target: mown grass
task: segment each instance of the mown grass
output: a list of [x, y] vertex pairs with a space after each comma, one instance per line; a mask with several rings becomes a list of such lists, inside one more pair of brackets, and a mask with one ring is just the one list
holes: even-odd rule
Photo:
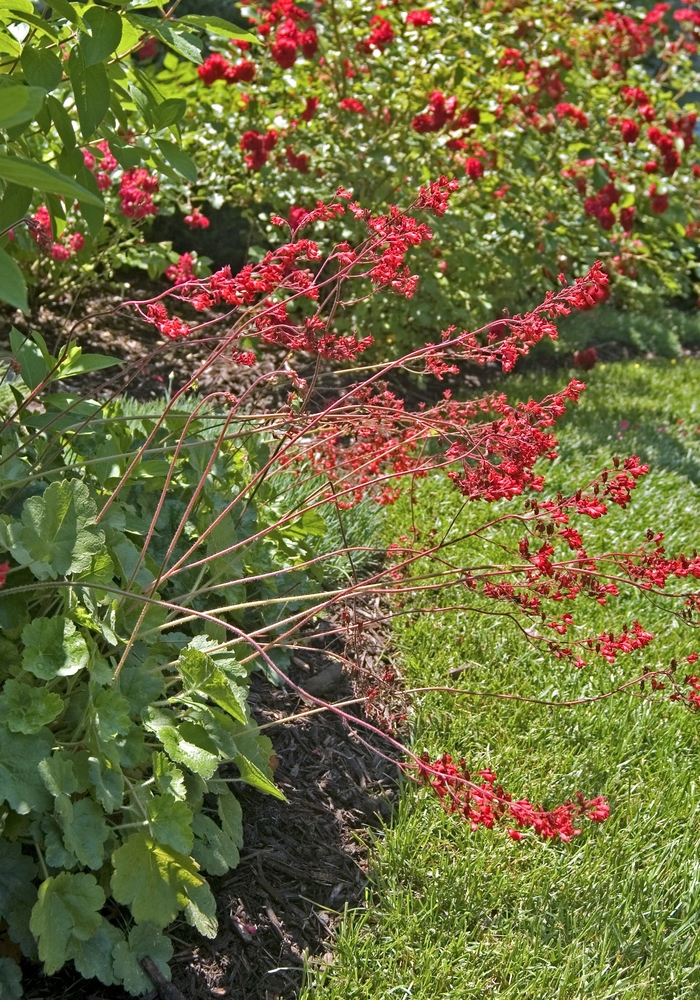
[[[483, 829], [473, 834], [464, 823], [445, 815], [427, 792], [406, 786], [396, 817], [374, 846], [368, 908], [347, 914], [336, 940], [334, 965], [309, 985], [307, 997], [343, 1000], [502, 998], [580, 1000], [677, 1000], [700, 997], [700, 808], [698, 718], [676, 705], [623, 696], [589, 707], [568, 710], [430, 694], [416, 701], [411, 739], [415, 748], [464, 756], [474, 769], [491, 766], [511, 792], [553, 804], [577, 790], [609, 796], [612, 817], [602, 826], [589, 825], [570, 845], [543, 843], [530, 836], [520, 844]], [[694, 361], [600, 365], [588, 376], [589, 391], [560, 427], [560, 457], [549, 470], [552, 488], [578, 482], [617, 454], [637, 453], [653, 467], [627, 512], [617, 510], [587, 529], [601, 536], [600, 545], [636, 544], [648, 527], [666, 532], [669, 550], [694, 548], [700, 539], [700, 364]], [[449, 670], [471, 660], [476, 664], [460, 676], [462, 686], [559, 698], [576, 697], [606, 690], [622, 679], [700, 648], [700, 641], [639, 596], [627, 595], [617, 605], [628, 622], [637, 617], [658, 637], [643, 653], [620, 658], [613, 668], [602, 662], [578, 672], [531, 649], [503, 622], [459, 614], [398, 619], [395, 631], [403, 668], [411, 685], [449, 682]], [[459, 500], [451, 488], [426, 484], [415, 512], [423, 529], [447, 526]], [[561, 378], [529, 376], [508, 383], [513, 397], [541, 396], [561, 384]], [[610, 611], [595, 605], [575, 615], [585, 635], [610, 623]], [[393, 508], [391, 531], [398, 535], [411, 523], [407, 500]], [[478, 520], [484, 512], [472, 506], [465, 517]], [[475, 556], [473, 546], [462, 553], [465, 563]]]

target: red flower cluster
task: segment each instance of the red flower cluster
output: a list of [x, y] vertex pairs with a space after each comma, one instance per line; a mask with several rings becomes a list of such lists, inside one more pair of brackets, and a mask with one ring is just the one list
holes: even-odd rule
[[568, 103], [564, 102], [556, 105], [555, 111], [560, 119], [569, 118], [576, 122], [577, 127], [582, 130], [587, 128], [589, 124], [588, 116], [583, 111]]
[[523, 830], [530, 829], [543, 840], [560, 840], [566, 843], [582, 832], [577, 824], [584, 818], [597, 823], [604, 822], [609, 816], [609, 807], [604, 797], [600, 796], [588, 800], [578, 792], [575, 802], [569, 801], [549, 811], [527, 799], [514, 800], [497, 781], [497, 776], [492, 770], [481, 770], [473, 779], [462, 760], [456, 765], [447, 753], [433, 762], [426, 752], [417, 764], [418, 778], [435, 793], [448, 813], [459, 815], [469, 823], [474, 832], [481, 826], [490, 829], [497, 825], [504, 826], [512, 840], [523, 839]]
[[159, 181], [157, 175], [151, 175], [146, 168], [133, 168], [124, 172], [120, 184], [121, 211], [124, 217], [138, 219], [157, 214], [158, 209], [151, 196], [159, 191]]
[[96, 144], [94, 148], [99, 151], [102, 155], [99, 165], [99, 169], [96, 170], [97, 164], [96, 156], [91, 150], [83, 149], [83, 161], [85, 166], [90, 170], [95, 172], [95, 177], [99, 190], [106, 191], [111, 187], [112, 181], [110, 175], [118, 166], [117, 160], [111, 152], [108, 141], [102, 140]]
[[654, 639], [654, 635], [645, 631], [638, 621], [634, 621], [631, 632], [626, 629], [617, 637], [611, 632], [603, 633], [596, 638], [587, 640], [587, 645], [610, 663], [614, 662], [618, 654], [632, 652], [644, 648]]
[[32, 223], [29, 227], [32, 237], [37, 244], [57, 262], [63, 262], [82, 250], [85, 245], [84, 236], [78, 232], [70, 233], [64, 231], [60, 242], [53, 242], [51, 216], [46, 206], [40, 206], [32, 217]]
[[616, 220], [610, 207], [619, 201], [620, 197], [619, 191], [615, 188], [614, 183], [610, 180], [598, 193], [595, 197], [587, 198], [584, 203], [584, 210], [587, 215], [597, 218], [602, 228], [606, 230], [611, 229]]
[[363, 103], [359, 99], [351, 97], [340, 99], [339, 104], [339, 109], [349, 111], [358, 114], [367, 114], [367, 109]]
[[185, 224], [192, 230], [201, 229], [207, 229], [210, 225], [210, 219], [200, 212], [198, 208], [195, 207], [190, 214], [185, 216], [184, 219]]
[[299, 171], [305, 174], [309, 172], [310, 158], [308, 154], [295, 154], [290, 146], [285, 147], [285, 155], [288, 163], [291, 168]]
[[373, 15], [370, 20], [371, 32], [367, 39], [357, 43], [357, 50], [364, 53], [369, 53], [376, 49], [382, 52], [393, 42], [395, 35], [394, 31], [389, 21], [378, 15]]
[[231, 63], [220, 53], [214, 51], [197, 70], [199, 76], [207, 86], [212, 86], [215, 81], [224, 80], [230, 84], [236, 82], [252, 82], [256, 72], [256, 64], [249, 60], [244, 60], [235, 65]]
[[318, 97], [307, 97], [305, 107], [301, 115], [302, 120], [307, 122], [312, 120], [318, 107], [319, 101]]
[[194, 262], [192, 255], [188, 253], [180, 255], [177, 263], [171, 265], [166, 269], [165, 274], [168, 279], [176, 285], [187, 283], [194, 277], [194, 272], [193, 268]]
[[244, 133], [240, 140], [240, 148], [245, 152], [244, 161], [249, 171], [259, 170], [267, 161], [270, 153], [276, 144], [278, 136], [276, 130], [269, 130], [265, 135], [253, 130], [249, 130]]
[[429, 96], [429, 111], [418, 115], [412, 119], [412, 128], [418, 133], [426, 133], [439, 131], [449, 121], [454, 117], [457, 106], [457, 101], [455, 97], [446, 98], [443, 92], [436, 90]]
[[433, 18], [431, 12], [427, 9], [421, 9], [408, 12], [405, 23], [416, 26], [430, 26], [433, 22]]
[[575, 367], [581, 370], [586, 371], [592, 370], [598, 362], [598, 355], [595, 347], [589, 347], [580, 351], [574, 352], [573, 361]]
[[656, 183], [655, 183], [650, 186], [648, 194], [650, 199], [650, 207], [653, 214], [662, 214], [667, 211], [669, 203], [668, 194], [659, 192]]
[[640, 128], [638, 124], [631, 119], [624, 119], [621, 123], [620, 129], [622, 138], [625, 143], [631, 144], [635, 142], [639, 136]]
[[314, 57], [318, 47], [318, 36], [313, 26], [301, 31], [299, 24], [310, 21], [310, 15], [291, 0], [275, 0], [270, 9], [263, 14], [263, 22], [257, 26], [259, 33], [264, 36], [272, 35], [274, 30], [274, 39], [269, 48], [274, 60], [282, 69], [289, 69], [295, 64], [299, 49], [308, 60]]

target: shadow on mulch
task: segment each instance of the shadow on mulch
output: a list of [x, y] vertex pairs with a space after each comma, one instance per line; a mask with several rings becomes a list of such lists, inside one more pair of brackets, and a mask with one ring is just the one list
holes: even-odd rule
[[[331, 962], [331, 937], [345, 907], [361, 906], [367, 884], [368, 830], [390, 820], [397, 791], [397, 767], [361, 743], [338, 717], [327, 712], [267, 730], [279, 761], [274, 778], [289, 800], [284, 803], [242, 785], [235, 788], [243, 809], [244, 840], [239, 867], [222, 877], [209, 879], [217, 901], [219, 932], [216, 939], [208, 941], [181, 920], [167, 929], [176, 947], [172, 962], [173, 982], [187, 1000], [210, 1000], [220, 996], [235, 1000], [294, 1000], [303, 982], [304, 964]], [[127, 994], [121, 989], [81, 979], [70, 965], [52, 978], [41, 975], [39, 966], [27, 964], [24, 981], [26, 998], [46, 1000], [125, 1000]], [[303, 649], [289, 673], [303, 687], [308, 681], [316, 694], [334, 701], [353, 697], [349, 679], [336, 670], [325, 652]], [[297, 694], [273, 686], [258, 673], [254, 675], [249, 704], [259, 723], [271, 722], [305, 710]], [[361, 738], [387, 752], [387, 746], [364, 732]]]

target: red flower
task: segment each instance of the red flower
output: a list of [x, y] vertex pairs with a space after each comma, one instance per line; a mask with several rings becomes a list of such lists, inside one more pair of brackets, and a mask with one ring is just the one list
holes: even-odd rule
[[316, 97], [308, 97], [306, 100], [306, 105], [304, 110], [301, 115], [302, 119], [307, 122], [311, 120], [314, 116], [320, 100]]
[[395, 35], [394, 31], [389, 21], [378, 15], [373, 15], [370, 21], [371, 32], [367, 39], [358, 43], [357, 47], [359, 51], [370, 53], [374, 48], [382, 51], [393, 42]]
[[185, 224], [192, 230], [199, 228], [204, 229], [208, 228], [210, 224], [210, 220], [195, 207], [190, 214], [184, 217]]
[[225, 78], [228, 83], [239, 82], [252, 82], [255, 76], [256, 71], [256, 67], [255, 63], [249, 60], [244, 60], [234, 66], [229, 66], [225, 74]]
[[478, 180], [483, 176], [484, 168], [482, 161], [474, 157], [468, 157], [465, 161], [464, 165], [466, 174], [473, 180]]
[[290, 146], [287, 146], [285, 150], [286, 159], [290, 167], [299, 171], [305, 174], [309, 172], [310, 157], [306, 154], [295, 154]]
[[71, 251], [74, 253], [80, 252], [85, 246], [85, 239], [81, 233], [75, 233], [70, 236], [69, 241]]
[[308, 210], [300, 206], [291, 206], [289, 213], [289, 225], [294, 233], [309, 213]]
[[406, 23], [418, 26], [430, 26], [433, 22], [433, 18], [431, 12], [425, 9], [411, 11], [409, 12], [406, 19]]
[[598, 220], [601, 227], [605, 230], [610, 230], [615, 222], [615, 216], [611, 209], [605, 206], [600, 211], [598, 215]]
[[152, 194], [159, 190], [159, 183], [157, 175], [150, 175], [145, 168], [132, 168], [123, 174], [120, 184], [121, 212], [125, 217], [139, 219], [156, 214], [158, 210], [152, 199]]
[[668, 208], [668, 194], [657, 194], [657, 185], [653, 184], [649, 190], [650, 206], [652, 213], [660, 215], [666, 212]]
[[70, 256], [70, 249], [62, 244], [54, 243], [51, 249], [51, 257], [57, 261], [66, 261]]
[[276, 144], [277, 140], [277, 134], [276, 130], [269, 130], [265, 135], [253, 130], [249, 130], [244, 133], [240, 141], [240, 148], [248, 154], [244, 158], [247, 168], [252, 171], [258, 170], [266, 163], [270, 153]]
[[623, 141], [630, 144], [635, 142], [637, 139], [640, 131], [639, 126], [636, 122], [630, 119], [624, 119], [621, 124], [621, 133]]
[[142, 45], [133, 53], [136, 58], [140, 60], [145, 60], [154, 57], [157, 53], [158, 49], [156, 37], [151, 37], [143, 36], [144, 39]]
[[276, 40], [271, 47], [271, 54], [280, 67], [284, 69], [288, 69], [292, 67], [296, 60], [297, 47], [296, 42], [284, 37]]
[[352, 97], [344, 98], [339, 102], [339, 108], [348, 111], [359, 114], [366, 114], [367, 110], [363, 103], [359, 100]]
[[316, 54], [318, 47], [318, 37], [314, 28], [309, 28], [299, 36], [299, 44], [305, 58], [310, 59]]
[[207, 86], [211, 86], [216, 80], [226, 79], [227, 71], [231, 68], [231, 64], [218, 51], [211, 54], [197, 70], [199, 76]]
[[635, 210], [634, 206], [629, 206], [624, 208], [620, 212], [620, 222], [626, 232], [630, 232], [633, 227], [635, 215]]
[[458, 128], [467, 128], [471, 126], [478, 125], [480, 121], [480, 111], [476, 108], [469, 108], [462, 112], [455, 123]]
[[593, 369], [598, 361], [597, 350], [593, 347], [589, 347], [574, 353], [573, 360], [574, 366], [580, 370], [587, 371]]

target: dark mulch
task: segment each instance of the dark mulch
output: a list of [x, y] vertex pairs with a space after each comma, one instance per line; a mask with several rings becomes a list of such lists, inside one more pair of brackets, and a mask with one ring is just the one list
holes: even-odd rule
[[[283, 803], [244, 786], [236, 789], [243, 807], [245, 841], [239, 867], [221, 878], [210, 879], [218, 904], [219, 932], [216, 940], [206, 940], [181, 920], [169, 929], [176, 951], [172, 962], [173, 982], [187, 1000], [227, 997], [231, 1000], [291, 1000], [299, 994], [305, 959], [312, 964], [331, 962], [331, 937], [345, 907], [361, 906], [367, 884], [367, 846], [372, 830], [390, 819], [396, 794], [397, 768], [360, 741], [339, 717], [326, 712], [268, 729], [279, 762], [274, 778], [289, 800]], [[42, 976], [38, 966], [27, 966], [25, 973], [26, 997], [44, 1000], [125, 1000], [123, 990], [80, 979], [71, 967], [52, 977]], [[295, 682], [334, 702], [354, 697], [350, 682], [325, 651], [300, 650], [289, 672]], [[254, 676], [250, 704], [259, 723], [278, 720], [306, 709], [297, 694], [273, 686], [259, 674]], [[330, 646], [323, 635], [306, 639], [306, 645]], [[387, 753], [387, 745], [362, 732], [362, 738]]]

